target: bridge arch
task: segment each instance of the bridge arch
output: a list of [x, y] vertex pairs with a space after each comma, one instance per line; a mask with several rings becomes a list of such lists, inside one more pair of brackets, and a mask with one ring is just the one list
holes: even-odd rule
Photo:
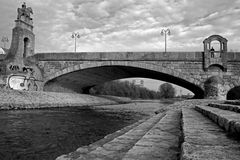
[[[204, 92], [202, 86], [202, 82], [198, 79], [190, 75], [168, 67], [160, 66], [157, 64], [135, 61], [136, 62], [130, 61], [93, 61], [94, 62], [88, 61], [74, 66], [70, 66], [55, 73], [47, 76], [45, 76], [44, 87], [51, 83], [60, 83], [63, 85], [72, 84], [72, 88], [74, 83], [79, 84], [82, 89], [88, 89], [98, 84], [113, 80], [125, 78], [139, 77], [148, 78], [166, 81], [183, 87], [191, 91], [195, 94], [195, 98], [203, 98]], [[81, 82], [81, 78], [84, 79]]]
[[224, 71], [224, 67], [222, 65], [216, 64], [212, 64], [208, 67], [208, 71]]
[[235, 100], [240, 99], [240, 86], [237, 86], [233, 88], [228, 91], [227, 96], [227, 100]]

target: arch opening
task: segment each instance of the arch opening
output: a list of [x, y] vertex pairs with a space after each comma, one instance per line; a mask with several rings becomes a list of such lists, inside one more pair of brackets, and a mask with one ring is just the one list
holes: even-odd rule
[[25, 37], [24, 40], [24, 47], [23, 58], [27, 57], [27, 55], [29, 55], [30, 42], [29, 38]]
[[[133, 78], [129, 78], [121, 79], [103, 83], [95, 86], [90, 89], [90, 94], [97, 95], [113, 95], [122, 97], [130, 97], [134, 99], [141, 98], [150, 99], [171, 98], [191, 99], [194, 95], [192, 92], [186, 89], [174, 84], [159, 80], [146, 78], [139, 77], [135, 77]], [[168, 86], [167, 88], [165, 87]]]
[[221, 46], [222, 48], [221, 43], [219, 40], [214, 40], [210, 42], [210, 49], [213, 48], [214, 48], [215, 51], [221, 51], [222, 50]]
[[240, 97], [240, 86], [237, 86], [228, 91], [227, 96], [227, 100], [237, 100], [238, 99], [239, 101]]
[[211, 57], [212, 58], [221, 58], [221, 50], [223, 50], [222, 46], [220, 41], [216, 40], [214, 40], [210, 42]]
[[193, 93], [195, 94], [194, 98], [203, 98], [204, 96], [204, 92], [202, 88], [190, 82], [179, 77], [164, 73], [148, 69], [141, 68], [129, 66], [121, 66], [118, 65], [114, 66], [104, 66], [88, 68], [80, 70], [73, 71], [54, 78], [45, 83], [44, 87], [44, 91], [52, 91], [52, 85], [56, 85], [62, 87], [60, 88], [65, 88], [73, 90], [75, 92], [82, 93], [84, 90], [85, 94], [87, 89], [88, 90], [92, 87], [102, 83], [114, 80], [126, 78], [130, 78], [139, 77], [159, 80], [175, 84], [182, 87], [187, 89]]
[[222, 65], [218, 64], [213, 64], [208, 67], [208, 71], [216, 72], [220, 72], [224, 71], [224, 67]]

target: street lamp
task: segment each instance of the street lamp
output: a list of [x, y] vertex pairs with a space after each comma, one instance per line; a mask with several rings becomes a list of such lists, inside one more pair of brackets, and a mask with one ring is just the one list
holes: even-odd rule
[[75, 40], [75, 53], [76, 51], [76, 39], [78, 38], [80, 38], [80, 34], [77, 32], [75, 33], [74, 31], [72, 34], [72, 38], [74, 38]]
[[9, 42], [8, 37], [4, 36], [3, 35], [1, 42], [3, 42], [4, 46], [5, 49], [6, 47], [6, 43], [8, 43]]
[[166, 36], [165, 37], [165, 52], [166, 54], [167, 44], [167, 35], [170, 35], [170, 29], [162, 29], [161, 34], [162, 35]]

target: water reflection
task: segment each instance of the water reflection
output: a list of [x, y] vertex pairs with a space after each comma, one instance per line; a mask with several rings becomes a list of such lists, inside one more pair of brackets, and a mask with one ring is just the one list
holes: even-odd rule
[[108, 134], [109, 134], [137, 121], [145, 116], [138, 113], [128, 112], [119, 112], [111, 110], [102, 110], [80, 109], [76, 107], [74, 108], [65, 108], [46, 110], [34, 110], [12, 111], [0, 111], [0, 159], [8, 160], [12, 159], [16, 160], [17, 159], [31, 160], [54, 159], [59, 155], [73, 151], [80, 146], [92, 143]]

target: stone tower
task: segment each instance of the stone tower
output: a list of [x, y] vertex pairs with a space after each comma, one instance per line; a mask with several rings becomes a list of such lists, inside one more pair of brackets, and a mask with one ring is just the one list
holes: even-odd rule
[[17, 20], [15, 20], [15, 26], [13, 29], [11, 46], [8, 55], [8, 59], [10, 59], [14, 61], [15, 63], [22, 64], [24, 59], [29, 56], [33, 55], [34, 53], [35, 36], [33, 32], [33, 22], [31, 16], [32, 12], [33, 13], [31, 8], [29, 7], [27, 8], [25, 3], [23, 3], [22, 6], [22, 8], [18, 8], [18, 13]]
[[8, 89], [9, 88], [18, 90], [37, 91], [42, 90], [42, 75], [40, 70], [37, 65], [33, 62], [27, 59], [27, 57], [32, 56], [34, 53], [35, 36], [33, 32], [33, 22], [31, 16], [33, 13], [31, 7], [27, 7], [24, 2], [21, 7], [17, 9], [18, 14], [15, 23], [12, 34], [12, 39], [11, 46], [2, 64], [0, 64], [0, 85], [1, 85]]

